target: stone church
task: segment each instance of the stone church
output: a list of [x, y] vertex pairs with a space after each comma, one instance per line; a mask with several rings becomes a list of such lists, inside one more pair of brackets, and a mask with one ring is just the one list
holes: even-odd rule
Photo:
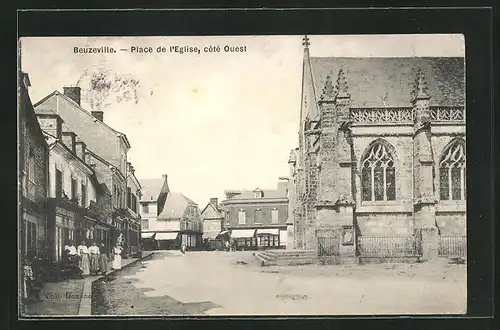
[[465, 61], [464, 57], [436, 57], [352, 58], [310, 57], [309, 40], [306, 35], [303, 42], [304, 47], [299, 138], [298, 148], [291, 150], [289, 199], [293, 217], [294, 249], [318, 249], [318, 238], [338, 235], [342, 237], [341, 252], [347, 255], [354, 255], [356, 239], [360, 237], [412, 237], [419, 231], [424, 255], [436, 255], [439, 236], [453, 236], [465, 238], [466, 234]]

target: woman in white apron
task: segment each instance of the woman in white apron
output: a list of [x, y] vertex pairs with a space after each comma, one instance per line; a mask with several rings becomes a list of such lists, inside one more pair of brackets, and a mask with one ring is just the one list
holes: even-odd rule
[[112, 266], [112, 269], [121, 269], [122, 262], [121, 259], [122, 248], [118, 243], [113, 249], [114, 254], [114, 258]]

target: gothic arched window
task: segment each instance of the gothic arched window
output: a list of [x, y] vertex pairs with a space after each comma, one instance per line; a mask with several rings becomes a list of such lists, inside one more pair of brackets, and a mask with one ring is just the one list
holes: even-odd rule
[[463, 141], [457, 140], [447, 148], [444, 152], [439, 165], [440, 181], [440, 200], [464, 200], [466, 196], [465, 172], [466, 168], [465, 161], [465, 149]]
[[366, 154], [361, 166], [362, 168], [361, 174], [362, 196], [362, 201], [390, 201], [396, 199], [395, 186], [395, 163], [393, 157], [385, 144], [378, 142], [372, 146]]

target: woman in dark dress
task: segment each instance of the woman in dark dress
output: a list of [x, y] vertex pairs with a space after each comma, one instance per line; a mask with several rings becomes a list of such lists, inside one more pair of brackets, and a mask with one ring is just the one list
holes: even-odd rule
[[101, 242], [100, 245], [100, 265], [99, 270], [102, 275], [106, 275], [106, 274], [108, 270], [108, 262], [109, 250], [105, 245], [105, 244]]

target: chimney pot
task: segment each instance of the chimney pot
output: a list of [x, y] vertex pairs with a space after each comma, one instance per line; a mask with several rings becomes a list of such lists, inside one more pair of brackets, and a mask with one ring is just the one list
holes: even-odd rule
[[103, 122], [103, 111], [91, 111], [92, 116], [102, 122]]
[[218, 198], [210, 198], [210, 203], [216, 207], [218, 210], [219, 205], [218, 207]]
[[81, 105], [81, 88], [79, 87], [63, 87], [63, 89], [64, 95], [68, 96], [70, 98], [74, 101], [79, 105]]

